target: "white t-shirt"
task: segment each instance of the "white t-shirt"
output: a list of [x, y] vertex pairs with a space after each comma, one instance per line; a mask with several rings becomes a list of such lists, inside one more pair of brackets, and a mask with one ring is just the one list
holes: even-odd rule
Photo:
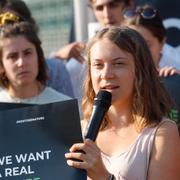
[[61, 93], [56, 91], [53, 89], [49, 87], [45, 87], [43, 91], [38, 95], [31, 98], [24, 99], [20, 98], [15, 98], [10, 96], [8, 92], [4, 89], [0, 89], [0, 102], [19, 103], [32, 104], [42, 104], [51, 103], [55, 102], [68, 100], [71, 99], [71, 98]]

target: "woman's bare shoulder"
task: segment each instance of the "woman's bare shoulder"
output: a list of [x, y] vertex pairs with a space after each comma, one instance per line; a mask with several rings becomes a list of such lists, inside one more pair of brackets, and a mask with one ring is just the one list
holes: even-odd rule
[[168, 135], [175, 135], [175, 137], [178, 133], [178, 129], [177, 126], [175, 122], [167, 118], [163, 118], [163, 119], [159, 126], [157, 130], [157, 134], [161, 133], [162, 131], [166, 134], [165, 135], [167, 134]]
[[156, 153], [160, 155], [158, 156], [165, 156], [166, 152], [168, 157], [168, 153], [170, 157], [170, 152], [172, 152], [172, 154], [175, 154], [176, 151], [177, 155], [178, 153], [180, 158], [180, 137], [177, 125], [176, 124], [176, 123], [169, 119], [164, 119], [160, 124], [160, 125], [157, 130], [154, 143], [154, 148], [156, 149]]
[[169, 141], [169, 139], [173, 138], [175, 140], [179, 140], [180, 137], [179, 136], [178, 128], [175, 122], [167, 118], [164, 118], [160, 124], [157, 130], [156, 135], [156, 141], [161, 140], [159, 141], [163, 140], [161, 139]]
[[[161, 179], [171, 179], [178, 180], [179, 175], [180, 161], [180, 139], [178, 129], [176, 124], [171, 120], [167, 119], [163, 120], [159, 125], [158, 129], [157, 129], [151, 156], [149, 171], [149, 179]], [[158, 168], [158, 174], [157, 171], [156, 171]], [[169, 173], [164, 173], [164, 172], [168, 172]]]

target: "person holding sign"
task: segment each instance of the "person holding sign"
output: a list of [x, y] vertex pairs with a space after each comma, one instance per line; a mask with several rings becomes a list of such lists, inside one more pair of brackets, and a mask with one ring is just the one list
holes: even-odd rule
[[67, 164], [73, 167], [87, 170], [88, 179], [95, 180], [132, 180], [136, 179], [149, 180], [159, 180], [163, 179], [170, 180], [179, 180], [180, 176], [180, 143], [178, 131], [176, 124], [168, 116], [171, 106], [171, 101], [169, 96], [160, 80], [149, 49], [145, 41], [139, 33], [132, 29], [123, 27], [115, 27], [111, 26], [103, 29], [96, 34], [87, 45], [87, 77], [85, 81], [85, 93], [83, 103], [84, 120], [82, 122], [82, 126], [83, 132], [86, 132], [93, 107], [93, 101], [96, 94], [101, 90], [109, 91], [112, 95], [112, 100], [111, 105], [104, 118], [95, 142], [89, 139], [85, 139], [83, 143], [76, 143], [70, 148], [70, 152], [66, 153]]
[[0, 35], [0, 86], [3, 88], [0, 92], [0, 101], [3, 102], [26, 103], [29, 104], [42, 104], [71, 99], [69, 97], [52, 89], [52, 88], [46, 86], [47, 78], [47, 72], [46, 65], [40, 39], [38, 37], [36, 27], [31, 23], [20, 21], [21, 17], [19, 17], [7, 11], [1, 18]]
[[[47, 85], [59, 92], [60, 92], [71, 97], [74, 97], [74, 93], [72, 87], [72, 85], [68, 71], [64, 63], [55, 58], [46, 58], [47, 67], [48, 71], [48, 76]], [[32, 14], [29, 8], [26, 3], [22, 0], [1, 0], [0, 3], [0, 17], [3, 18], [4, 18], [4, 14], [6, 14], [8, 12], [15, 15], [15, 16], [19, 16], [21, 21], [27, 21], [31, 23], [35, 26], [38, 34], [39, 30], [40, 30], [35, 19], [32, 15]], [[67, 52], [66, 53], [65, 48], [63, 52], [66, 54], [68, 54], [68, 53], [71, 49], [67, 48]], [[12, 16], [8, 17], [11, 18]], [[71, 48], [73, 49], [74, 47]]]

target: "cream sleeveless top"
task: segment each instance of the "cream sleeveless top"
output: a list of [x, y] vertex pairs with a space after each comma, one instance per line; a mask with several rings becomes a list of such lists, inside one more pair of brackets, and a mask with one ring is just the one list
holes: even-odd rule
[[150, 156], [156, 132], [159, 126], [166, 122], [170, 122], [174, 123], [174, 122], [167, 119], [164, 119], [158, 126], [151, 128], [145, 128], [139, 135], [136, 140], [134, 144], [130, 145], [130, 146], [127, 150], [123, 152], [118, 155], [109, 157], [103, 153], [102, 154], [102, 159], [104, 163], [107, 170], [115, 176], [116, 180], [146, 180], [147, 178], [148, 167], [150, 158]]

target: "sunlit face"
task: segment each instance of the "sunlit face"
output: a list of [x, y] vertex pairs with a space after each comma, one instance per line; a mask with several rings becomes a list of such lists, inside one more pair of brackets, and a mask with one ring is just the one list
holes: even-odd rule
[[132, 101], [135, 76], [135, 68], [133, 56], [120, 48], [108, 39], [104, 39], [95, 43], [92, 47], [90, 52], [91, 70], [91, 76], [93, 88], [96, 94], [100, 90], [106, 90], [112, 93], [112, 103], [120, 103], [124, 105], [126, 104], [130, 104]]
[[93, 0], [92, 3], [92, 8], [94, 12], [95, 16], [97, 20], [103, 27], [113, 25], [119, 26], [121, 23], [123, 19], [123, 13], [125, 6], [126, 5], [122, 2], [118, 2], [111, 0]]
[[157, 68], [159, 67], [160, 56], [161, 54], [162, 48], [164, 44], [164, 42], [160, 43], [162, 42], [158, 42], [160, 41], [154, 36], [153, 35], [148, 29], [142, 26], [131, 26], [131, 27], [139, 32], [143, 37], [147, 43], [147, 45], [148, 45], [153, 58], [153, 60]]
[[12, 37], [3, 39], [2, 60], [3, 68], [6, 75], [9, 80], [11, 88], [12, 87], [18, 87], [25, 86], [31, 84], [36, 83], [36, 78], [38, 74], [38, 59], [36, 49], [34, 45], [30, 42], [23, 36], [15, 36], [17, 37]]

